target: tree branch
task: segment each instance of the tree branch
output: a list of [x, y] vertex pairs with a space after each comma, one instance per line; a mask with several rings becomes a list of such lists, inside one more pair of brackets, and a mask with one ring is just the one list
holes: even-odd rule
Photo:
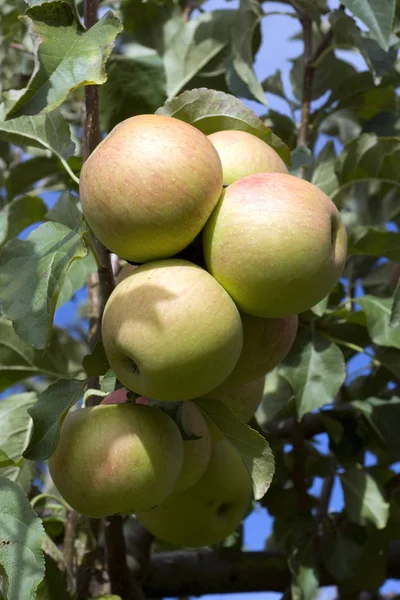
[[[135, 597], [134, 588], [127, 564], [126, 550], [121, 517], [112, 516], [105, 519], [105, 533], [107, 564], [112, 592], [120, 595], [123, 600], [131, 600]], [[89, 301], [90, 321], [89, 342], [92, 349], [101, 337], [101, 321], [105, 305], [114, 287], [114, 279], [111, 264], [110, 254], [97, 238], [94, 239], [95, 250], [100, 261], [97, 274], [89, 278], [88, 284], [89, 288]], [[83, 160], [86, 160], [100, 142], [101, 138], [99, 119], [99, 99], [97, 86], [85, 86], [85, 118], [83, 132]], [[85, 26], [89, 29], [97, 22], [98, 0], [84, 0], [84, 16]], [[91, 387], [98, 387], [98, 380], [88, 382]], [[92, 397], [90, 404], [98, 403], [98, 399]]]
[[[143, 581], [143, 588], [147, 597], [153, 598], [191, 596], [199, 596], [212, 593], [217, 594], [228, 593], [269, 591], [284, 592], [289, 584], [291, 576], [287, 566], [287, 559], [284, 554], [276, 551], [254, 552], [243, 552], [227, 549], [213, 551], [202, 550], [198, 551], [182, 551], [154, 554], [149, 564], [147, 575]], [[387, 567], [387, 577], [400, 579], [400, 541], [390, 542]], [[321, 571], [321, 586], [337, 584], [328, 572]]]

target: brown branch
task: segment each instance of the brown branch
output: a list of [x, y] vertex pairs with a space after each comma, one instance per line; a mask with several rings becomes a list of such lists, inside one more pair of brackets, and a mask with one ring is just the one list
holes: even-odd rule
[[[116, 516], [105, 518], [105, 532], [107, 565], [112, 592], [120, 595], [123, 600], [133, 600], [134, 596], [132, 581], [127, 564], [125, 543], [122, 526], [122, 519]], [[111, 264], [110, 255], [106, 248], [95, 237], [94, 248], [100, 265], [96, 276], [90, 277], [88, 282], [89, 292], [90, 329], [89, 336], [89, 342], [92, 349], [101, 336], [101, 320], [105, 305], [114, 287], [114, 279]], [[83, 160], [86, 160], [100, 142], [101, 138], [99, 119], [99, 98], [97, 86], [85, 86], [85, 118], [83, 132]], [[84, 16], [85, 26], [89, 29], [97, 22], [98, 0], [84, 0]], [[98, 381], [90, 381], [89, 386], [98, 387]], [[94, 404], [96, 400], [92, 398], [90, 403]]]
[[67, 572], [73, 573], [75, 565], [75, 543], [76, 531], [78, 516], [77, 512], [74, 510], [70, 510], [67, 514], [64, 537], [64, 557], [67, 568]]
[[[215, 551], [202, 550], [198, 551], [183, 551], [154, 554], [149, 564], [147, 577], [143, 580], [143, 588], [147, 597], [153, 598], [189, 596], [200, 596], [206, 594], [238, 593], [267, 591], [284, 592], [290, 582], [290, 573], [287, 566], [287, 559], [284, 554], [276, 551], [254, 552], [239, 552], [235, 550], [224, 549]], [[390, 542], [387, 567], [387, 578], [400, 578], [400, 541]], [[321, 586], [337, 584], [329, 573], [321, 571]]]

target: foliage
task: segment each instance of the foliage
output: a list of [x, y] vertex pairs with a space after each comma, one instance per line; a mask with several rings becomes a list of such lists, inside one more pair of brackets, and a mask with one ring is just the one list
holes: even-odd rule
[[[76, 542], [72, 561], [69, 554], [71, 514], [51, 485], [44, 462], [54, 450], [62, 420], [72, 406], [93, 393], [104, 395], [117, 385], [99, 341], [89, 352], [87, 280], [100, 262], [95, 241], [83, 220], [76, 188], [87, 141], [81, 139], [85, 86], [100, 85], [100, 119], [102, 134], [130, 115], [158, 112], [191, 123], [206, 134], [228, 128], [251, 132], [275, 148], [294, 174], [302, 175], [326, 192], [339, 207], [349, 235], [348, 258], [343, 277], [328, 298], [301, 315], [297, 340], [285, 360], [266, 377], [264, 398], [249, 429], [220, 404], [199, 399], [198, 404], [241, 452], [254, 480], [255, 496], [273, 519], [273, 532], [266, 541], [265, 571], [268, 575], [269, 550], [283, 552], [288, 566], [286, 586], [294, 598], [314, 599], [322, 581], [329, 581], [347, 595], [367, 590], [375, 593], [389, 575], [391, 541], [400, 539], [400, 509], [398, 465], [400, 454], [398, 430], [400, 398], [400, 219], [399, 185], [400, 133], [399, 105], [400, 65], [397, 58], [400, 11], [396, 0], [344, 0], [340, 9], [331, 10], [325, 0], [282, 1], [283, 19], [296, 23], [304, 48], [291, 62], [289, 87], [276, 65], [262, 82], [255, 72], [256, 55], [273, 61], [280, 49], [272, 48], [262, 26], [270, 20], [269, 3], [241, 0], [237, 9], [223, 0], [214, 11], [204, 10], [201, 0], [115, 0], [105, 3], [99, 20], [90, 30], [83, 26], [83, 3], [66, 0], [0, 0], [1, 20], [0, 55], [0, 310], [0, 575], [2, 596], [8, 600], [73, 598], [94, 540], [84, 519], [74, 523]], [[240, 531], [224, 544], [240, 552], [244, 542]], [[334, 484], [343, 491], [343, 506], [329, 503]], [[90, 597], [116, 598], [105, 584]], [[71, 322], [63, 321], [64, 307], [78, 307]], [[101, 376], [101, 391], [90, 392], [94, 376]], [[127, 518], [126, 535], [132, 536], [136, 520]], [[357, 68], [342, 57], [342, 49], [351, 53]], [[97, 555], [102, 556], [104, 540], [100, 535]], [[321, 495], [314, 493], [320, 479], [324, 479]], [[315, 437], [323, 432], [326, 447]], [[307, 126], [306, 140], [298, 133]]]

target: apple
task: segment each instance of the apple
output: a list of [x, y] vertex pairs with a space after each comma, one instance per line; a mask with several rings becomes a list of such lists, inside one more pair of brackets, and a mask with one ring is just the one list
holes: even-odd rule
[[223, 181], [224, 185], [228, 185], [244, 177], [259, 173], [278, 172], [287, 174], [288, 170], [285, 164], [275, 150], [258, 137], [246, 132], [234, 130], [227, 130], [214, 133], [208, 136], [209, 140], [212, 142], [218, 153], [221, 160], [223, 172]]
[[246, 423], [252, 418], [262, 400], [265, 381], [265, 377], [261, 377], [256, 380], [238, 385], [229, 386], [224, 383], [214, 390], [203, 396], [205, 398], [218, 400], [226, 404], [231, 411], [240, 419]]
[[203, 247], [207, 269], [228, 292], [242, 312], [263, 318], [279, 318], [303, 312], [316, 304], [329, 294], [336, 284], [343, 270], [346, 257], [346, 232], [344, 224], [336, 207], [326, 194], [310, 183], [294, 176], [280, 173], [265, 173], [246, 177], [227, 187], [211, 217], [204, 228]]
[[252, 492], [252, 480], [239, 453], [224, 436], [212, 436], [212, 444], [211, 457], [206, 471], [201, 479], [192, 487], [182, 492], [173, 493], [161, 504], [149, 512], [136, 515], [139, 522], [156, 537], [172, 545], [193, 548], [215, 544], [222, 541], [238, 527], [244, 517], [249, 504]]
[[275, 368], [284, 358], [291, 348], [296, 337], [298, 322], [297, 314], [286, 317], [271, 319], [257, 317], [241, 313], [243, 332], [243, 348], [237, 364], [222, 386], [227, 387], [235, 387], [244, 383], [253, 381]]
[[174, 490], [176, 492], [185, 490], [193, 486], [203, 475], [209, 463], [211, 452], [211, 441], [209, 428], [202, 414], [195, 404], [190, 401], [186, 401], [180, 406], [181, 413], [180, 417], [181, 425], [191, 438], [193, 435], [199, 439], [184, 439], [183, 442], [184, 453], [183, 464], [181, 472]]
[[193, 126], [172, 117], [157, 115], [139, 115], [125, 120], [118, 124], [93, 152], [83, 166], [80, 179], [80, 197], [85, 218], [96, 235], [109, 250], [130, 261], [140, 262], [169, 257], [184, 249], [199, 233], [213, 210], [222, 191], [222, 169], [219, 157], [214, 147], [205, 135]]
[[115, 283], [117, 284], [128, 276], [138, 267], [129, 263], [125, 263], [121, 268], [115, 277]]
[[104, 347], [112, 370], [125, 387], [146, 397], [161, 401], [173, 401], [188, 400], [201, 396], [217, 386], [228, 377], [238, 360], [242, 347], [242, 324], [238, 310], [229, 295], [207, 271], [187, 261], [176, 259], [169, 259], [145, 264], [134, 270], [132, 274], [117, 285], [107, 302], [102, 321], [102, 335]]
[[116, 390], [109, 395], [104, 398], [100, 403], [100, 405], [119, 404], [123, 404], [127, 402], [128, 400], [127, 396], [128, 392], [128, 390], [124, 388], [123, 388]]
[[68, 414], [62, 423], [59, 442], [55, 451], [49, 460], [50, 474], [59, 492], [74, 509], [87, 516], [98, 518], [117, 513], [135, 513], [149, 510], [163, 501], [173, 490], [178, 480], [183, 462], [183, 443], [181, 434], [173, 419], [156, 407], [125, 403], [78, 409]]

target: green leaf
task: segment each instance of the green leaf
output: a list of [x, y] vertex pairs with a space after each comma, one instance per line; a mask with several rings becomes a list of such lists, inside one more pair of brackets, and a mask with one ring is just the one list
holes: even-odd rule
[[106, 394], [111, 394], [115, 389], [117, 381], [116, 377], [114, 373], [110, 368], [104, 375], [100, 376], [100, 385], [101, 391], [105, 393]]
[[56, 157], [38, 156], [19, 163], [10, 169], [6, 182], [7, 195], [9, 200], [23, 193], [27, 192], [30, 188], [34, 187], [37, 182], [60, 171], [59, 162]]
[[47, 212], [46, 217], [49, 220], [60, 223], [71, 229], [73, 229], [81, 224], [82, 220], [82, 209], [80, 203], [79, 198], [66, 190], [61, 193], [54, 206]]
[[391, 326], [390, 321], [393, 304], [393, 298], [380, 298], [375, 296], [367, 295], [356, 299], [366, 313], [368, 330], [371, 337], [374, 343], [384, 346], [392, 346], [400, 349], [400, 324], [394, 327]]
[[362, 547], [357, 540], [345, 535], [340, 529], [336, 528], [331, 532], [327, 532], [326, 541], [323, 547], [323, 556], [324, 564], [326, 568], [336, 581], [342, 581], [351, 577], [354, 573], [362, 553]]
[[230, 129], [245, 131], [258, 137], [271, 146], [286, 162], [290, 162], [290, 152], [287, 146], [267, 128], [255, 113], [239, 100], [233, 96], [218, 91], [201, 88], [184, 92], [177, 97], [169, 101], [161, 108], [157, 110], [157, 114], [171, 116], [191, 124], [207, 135], [218, 131]]
[[389, 402], [378, 398], [371, 397], [363, 401], [353, 401], [351, 405], [364, 414], [382, 440], [388, 447], [390, 451], [398, 461], [400, 458], [400, 438], [398, 432], [398, 424], [400, 420], [400, 398], [394, 396]]
[[86, 32], [75, 18], [73, 8], [65, 2], [55, 1], [30, 8], [20, 18], [28, 28], [35, 45], [35, 67], [27, 88], [18, 92], [8, 93], [9, 105], [7, 116], [35, 115], [51, 111], [60, 105], [68, 96], [70, 92], [81, 86], [105, 83], [106, 79], [105, 64], [111, 52], [114, 40], [122, 28], [120, 21], [109, 11], [92, 27]]
[[74, 152], [75, 144], [71, 141], [69, 125], [57, 108], [52, 112], [43, 115], [31, 116], [24, 116], [7, 121], [0, 121], [0, 138], [18, 146], [29, 146], [43, 148], [49, 150], [58, 157], [69, 174], [72, 173], [66, 161]]
[[86, 355], [83, 360], [83, 366], [88, 376], [98, 376], [105, 375], [110, 368], [109, 364], [104, 348], [103, 344], [100, 339], [96, 344], [94, 348], [91, 353]]
[[39, 394], [38, 401], [29, 411], [33, 421], [33, 429], [32, 436], [23, 456], [33, 460], [47, 460], [54, 452], [58, 443], [60, 428], [63, 420], [71, 407], [81, 399], [87, 381], [73, 380], [60, 380], [51, 385], [43, 392]]
[[359, 51], [362, 55], [373, 74], [375, 83], [379, 84], [383, 76], [391, 70], [395, 64], [397, 53], [396, 48], [392, 47], [387, 51], [383, 50], [375, 40], [362, 34], [355, 21], [352, 17], [341, 10], [335, 10], [329, 15], [329, 19], [334, 36], [335, 43], [346, 48], [350, 47]]
[[389, 515], [389, 505], [385, 500], [375, 480], [364, 470], [360, 468], [352, 468], [339, 475], [340, 476], [345, 498], [345, 510], [350, 520], [360, 525], [365, 526], [369, 522], [374, 524], [378, 529], [382, 529], [386, 526]]
[[275, 463], [272, 451], [268, 443], [263, 436], [259, 434], [235, 416], [225, 404], [219, 401], [200, 398], [195, 400], [198, 406], [217, 426], [242, 455], [244, 462], [252, 477], [253, 481], [253, 488], [255, 499], [257, 500], [263, 497], [269, 488], [275, 472]]
[[306, 540], [300, 542], [294, 549], [289, 559], [288, 564], [292, 574], [291, 593], [293, 600], [314, 600], [318, 594], [319, 584], [318, 565], [314, 550], [313, 536], [309, 535]]
[[140, 114], [151, 114], [166, 101], [166, 87], [164, 67], [163, 62], [159, 55], [154, 52], [149, 54], [134, 56], [114, 56], [113, 60], [109, 62], [107, 72], [107, 81], [100, 89], [100, 100], [101, 118], [105, 128], [110, 130], [119, 122], [129, 117]]
[[228, 53], [226, 61], [226, 77], [229, 88], [235, 96], [239, 96], [248, 99], [255, 100], [266, 106], [266, 100], [262, 85], [259, 82], [253, 68], [253, 38], [255, 31], [258, 26], [262, 16], [262, 12], [259, 3], [255, 0], [240, 0], [240, 4], [239, 9], [235, 12], [230, 34], [230, 41]]
[[1, 448], [0, 449], [0, 468], [11, 467], [15, 467], [20, 468], [22, 464], [23, 459], [22, 458], [16, 462], [10, 458], [6, 452]]
[[[312, 100], [316, 100], [329, 91], [333, 94], [340, 85], [344, 78], [350, 77], [356, 73], [355, 68], [348, 63], [337, 58], [332, 52], [324, 55], [318, 62], [313, 80], [312, 93]], [[298, 57], [292, 61], [293, 65], [290, 74], [291, 81], [294, 95], [300, 101], [302, 96], [304, 69], [304, 64], [303, 57]]]
[[16, 332], [22, 339], [38, 348], [44, 348], [49, 338], [56, 303], [66, 275], [72, 261], [87, 255], [87, 249], [82, 236], [87, 232], [84, 227], [72, 231], [59, 223], [45, 223], [33, 231], [26, 240], [14, 239], [7, 243], [0, 258], [0, 302], [4, 315], [12, 321]]
[[60, 600], [73, 600], [67, 590], [67, 582], [65, 573], [61, 571], [57, 563], [53, 558], [46, 554], [45, 555], [45, 577], [38, 587], [35, 600]]
[[87, 284], [88, 276], [92, 273], [96, 271], [97, 267], [96, 261], [93, 254], [90, 251], [86, 256], [81, 259], [72, 262], [68, 270], [61, 288], [61, 292], [58, 296], [56, 310], [65, 304], [81, 289]]
[[279, 372], [279, 366], [266, 375], [262, 402], [257, 411], [257, 420], [261, 427], [265, 426], [271, 421], [281, 416], [288, 407], [289, 402], [293, 397], [292, 388], [288, 382]]
[[346, 7], [368, 27], [371, 33], [385, 51], [389, 50], [389, 45], [396, 5], [396, 0], [343, 0], [342, 4]]
[[67, 377], [72, 373], [76, 374], [81, 364], [84, 348], [84, 344], [73, 338], [64, 330], [54, 328], [50, 344], [45, 351], [39, 351], [23, 341], [15, 332], [10, 321], [0, 318], [0, 392], [25, 379], [39, 376], [52, 379], [58, 379], [62, 377]]
[[303, 145], [299, 145], [292, 151], [291, 156], [291, 163], [290, 173], [294, 175], [298, 175], [302, 167], [310, 168], [313, 162], [313, 158], [311, 150], [307, 147]]
[[43, 552], [41, 546], [45, 533], [40, 520], [31, 506], [24, 492], [16, 484], [4, 477], [0, 477], [0, 540], [0, 572], [3, 577], [3, 589], [6, 600], [30, 600], [34, 598], [35, 592], [45, 573]]
[[44, 221], [47, 208], [45, 204], [41, 198], [37, 196], [25, 195], [6, 204], [0, 211], [0, 246], [4, 244], [12, 238], [18, 236], [24, 229], [37, 222]]
[[394, 261], [400, 261], [400, 233], [382, 230], [373, 227], [355, 226], [351, 231], [348, 241], [348, 255], [357, 255], [382, 256]]
[[288, 381], [292, 387], [296, 398], [297, 415], [299, 420], [307, 413], [333, 402], [346, 376], [345, 364], [342, 352], [337, 346], [320, 335], [306, 330], [300, 330], [293, 347], [283, 362], [281, 367], [280, 372]]
[[400, 181], [400, 173], [397, 167], [400, 156], [400, 138], [380, 138], [372, 133], [365, 133], [347, 143], [338, 157], [336, 164], [336, 172], [341, 186], [333, 196], [333, 198], [344, 188], [355, 183], [372, 181], [376, 180], [395, 185], [399, 185]]
[[323, 191], [329, 196], [331, 196], [338, 186], [338, 180], [335, 171], [336, 154], [333, 141], [328, 141], [319, 154], [315, 162], [311, 182]]
[[228, 45], [231, 24], [235, 15], [235, 11], [229, 10], [216, 10], [218, 11], [205, 12], [181, 25], [167, 46], [164, 56], [164, 64], [166, 76], [166, 86], [168, 98], [172, 99], [214, 58]]
[[399, 278], [394, 294], [393, 298], [393, 302], [391, 314], [390, 319], [390, 326], [393, 328], [397, 328], [400, 324], [400, 278]]
[[28, 461], [24, 461], [20, 469], [20, 461], [31, 431], [32, 423], [28, 411], [35, 403], [37, 399], [36, 394], [32, 393], [24, 393], [9, 396], [0, 402], [0, 446], [10, 459], [17, 463], [14, 465], [4, 465], [0, 470], [0, 476], [4, 476], [16, 483], [24, 489], [29, 490], [31, 486], [31, 482], [33, 475], [33, 464]]
[[378, 358], [381, 363], [398, 378], [400, 379], [400, 354], [399, 350], [395, 350], [394, 348], [385, 348], [383, 352], [378, 352]]

